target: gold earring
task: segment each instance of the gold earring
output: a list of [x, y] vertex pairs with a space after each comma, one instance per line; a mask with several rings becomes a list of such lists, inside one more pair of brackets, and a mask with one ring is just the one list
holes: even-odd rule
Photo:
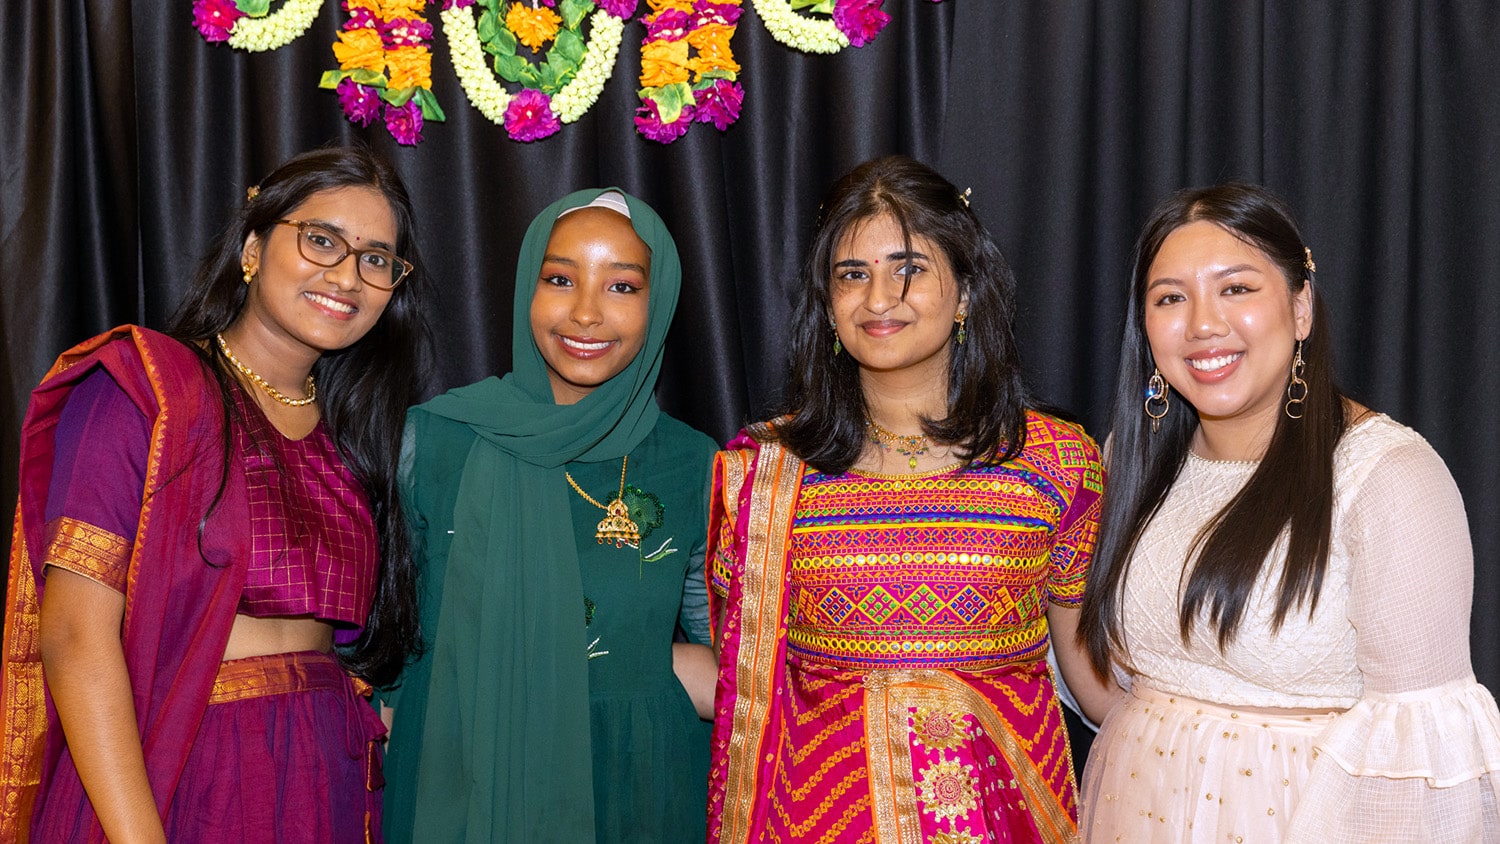
[[841, 353], [842, 349], [841, 341], [837, 330], [836, 323], [830, 316], [829, 325], [833, 335], [833, 353], [835, 357]]
[[1287, 389], [1287, 400], [1284, 406], [1284, 412], [1289, 419], [1301, 419], [1305, 414], [1304, 402], [1308, 394], [1308, 385], [1301, 377], [1305, 369], [1305, 363], [1301, 354], [1303, 340], [1298, 340], [1296, 344], [1293, 361], [1291, 367], [1291, 379]]
[[960, 310], [956, 315], [957, 330], [955, 338], [957, 344], [961, 345], [965, 342], [966, 336], [966, 329], [965, 324], [967, 314]]
[[255, 270], [247, 263], [241, 265], [242, 267], [243, 274], [242, 276], [244, 284], [249, 285], [251, 282], [255, 274]]
[[1144, 411], [1151, 420], [1151, 428], [1153, 434], [1159, 431], [1160, 420], [1166, 416], [1169, 410], [1169, 388], [1158, 368], [1153, 367], [1153, 373], [1149, 378], [1147, 387], [1145, 392]]

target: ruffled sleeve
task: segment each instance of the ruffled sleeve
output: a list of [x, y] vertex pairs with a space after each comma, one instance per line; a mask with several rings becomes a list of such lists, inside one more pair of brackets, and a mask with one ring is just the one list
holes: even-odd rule
[[1365, 685], [1362, 699], [1333, 722], [1316, 743], [1315, 760], [1287, 836], [1292, 842], [1455, 842], [1500, 841], [1500, 712], [1491, 693], [1475, 680], [1469, 656], [1469, 624], [1473, 585], [1472, 550], [1460, 494], [1440, 457], [1415, 434], [1410, 441], [1386, 452], [1371, 468], [1348, 503], [1342, 535], [1351, 561], [1349, 617], [1356, 631], [1356, 659]]

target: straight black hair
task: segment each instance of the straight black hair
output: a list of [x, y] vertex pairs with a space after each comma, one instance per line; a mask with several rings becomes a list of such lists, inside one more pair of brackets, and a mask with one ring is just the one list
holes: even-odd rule
[[[1166, 238], [1183, 225], [1200, 221], [1212, 222], [1263, 253], [1282, 271], [1290, 296], [1312, 284], [1311, 256], [1286, 204], [1264, 188], [1240, 182], [1178, 191], [1152, 213], [1137, 242], [1112, 417], [1108, 483], [1098, 544], [1079, 621], [1094, 666], [1102, 675], [1125, 646], [1121, 601], [1132, 554], [1180, 472], [1199, 422], [1196, 409], [1176, 392], [1171, 395], [1171, 409], [1154, 433], [1143, 410], [1144, 389], [1155, 367], [1143, 324], [1149, 271]], [[1233, 641], [1256, 582], [1283, 531], [1289, 538], [1272, 624], [1277, 630], [1295, 606], [1314, 612], [1326, 571], [1332, 526], [1334, 453], [1347, 424], [1343, 399], [1334, 382], [1329, 325], [1321, 298], [1312, 290], [1312, 329], [1303, 344], [1307, 390], [1301, 419], [1280, 414], [1267, 448], [1250, 480], [1201, 531], [1183, 563], [1186, 582], [1180, 603], [1179, 632], [1186, 643], [1194, 622], [1203, 612], [1221, 650]]]
[[366, 491], [378, 535], [379, 575], [370, 614], [357, 641], [336, 649], [344, 668], [379, 685], [393, 680], [408, 657], [420, 647], [416, 598], [416, 574], [408, 531], [398, 496], [397, 469], [406, 408], [416, 401], [430, 371], [430, 332], [425, 316], [426, 280], [415, 237], [415, 218], [407, 190], [393, 167], [366, 147], [327, 147], [291, 157], [260, 183], [257, 195], [245, 201], [200, 263], [189, 290], [170, 319], [166, 333], [197, 352], [219, 385], [224, 413], [224, 471], [213, 507], [222, 495], [233, 453], [232, 420], [236, 418], [234, 391], [242, 389], [214, 339], [238, 317], [248, 293], [240, 268], [242, 248], [251, 232], [264, 244], [274, 225], [317, 193], [353, 186], [379, 191], [388, 203], [397, 224], [395, 252], [415, 266], [394, 291], [381, 319], [359, 340], [347, 348], [323, 354], [313, 368], [323, 419], [341, 456]]
[[857, 362], [848, 354], [835, 355], [830, 319], [835, 250], [857, 225], [888, 214], [899, 224], [909, 254], [913, 237], [923, 237], [941, 249], [956, 277], [960, 292], [969, 294], [964, 343], [950, 343], [947, 383], [948, 408], [944, 419], [923, 419], [923, 430], [933, 441], [956, 446], [963, 461], [1003, 462], [1020, 452], [1024, 444], [1026, 397], [1014, 335], [1015, 279], [1003, 255], [957, 188], [929, 166], [903, 156], [887, 156], [863, 163], [837, 181], [823, 204], [820, 222], [802, 275], [801, 294], [794, 308], [790, 375], [783, 411], [789, 417], [770, 428], [756, 428], [757, 436], [774, 436], [819, 472], [842, 473], [854, 464], [865, 447], [867, 410]]

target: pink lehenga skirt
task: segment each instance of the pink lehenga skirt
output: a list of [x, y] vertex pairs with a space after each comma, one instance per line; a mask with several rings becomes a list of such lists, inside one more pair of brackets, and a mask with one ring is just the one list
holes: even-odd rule
[[1105, 718], [1085, 766], [1080, 798], [1080, 833], [1085, 842], [1161, 842], [1213, 842], [1269, 844], [1282, 841], [1317, 752], [1312, 745], [1337, 714], [1267, 715], [1166, 693], [1137, 684], [1131, 695]]

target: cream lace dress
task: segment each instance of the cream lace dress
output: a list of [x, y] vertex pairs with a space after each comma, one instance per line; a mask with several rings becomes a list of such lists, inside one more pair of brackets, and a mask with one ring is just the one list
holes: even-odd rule
[[[1270, 626], [1281, 565], [1273, 563], [1262, 573], [1234, 642], [1222, 653], [1202, 623], [1184, 645], [1177, 624], [1183, 562], [1197, 531], [1247, 482], [1256, 465], [1189, 457], [1157, 516], [1145, 530], [1127, 578], [1123, 607], [1127, 646], [1122, 677], [1133, 692], [1106, 717], [1085, 768], [1080, 831], [1088, 842], [1339, 842], [1500, 842], [1500, 713], [1491, 694], [1475, 681], [1468, 652], [1473, 559], [1461, 498], [1442, 460], [1418, 434], [1378, 414], [1347, 431], [1336, 455], [1332, 550], [1315, 614], [1294, 610], [1275, 635]], [[1266, 715], [1245, 708], [1321, 710], [1320, 714]]]

